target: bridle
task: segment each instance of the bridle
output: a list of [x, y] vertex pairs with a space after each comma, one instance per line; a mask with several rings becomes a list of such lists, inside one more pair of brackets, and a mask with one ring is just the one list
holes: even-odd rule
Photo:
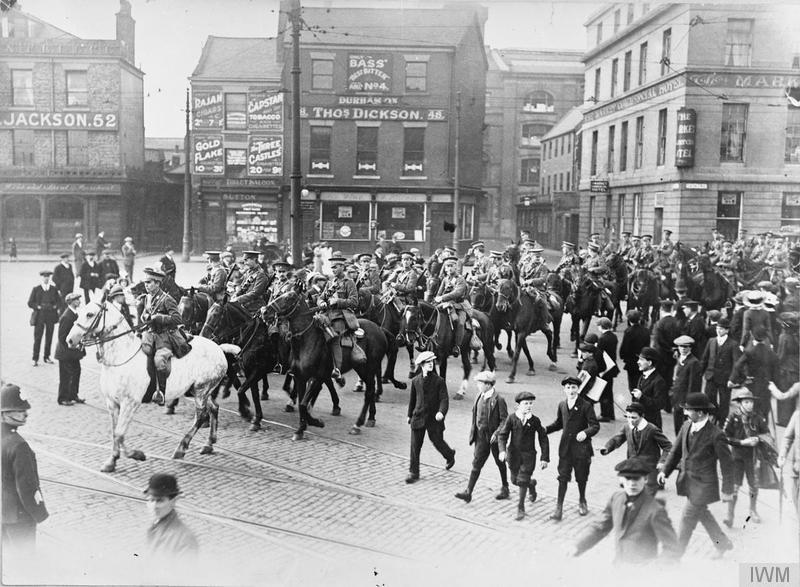
[[[315, 314], [316, 310], [310, 309], [302, 313], [298, 313], [298, 309], [302, 300], [302, 296], [296, 292], [292, 291], [288, 291], [267, 304], [267, 310], [272, 312], [278, 318], [285, 318], [287, 320], [296, 315], [305, 316]], [[278, 306], [277, 302], [288, 295], [294, 295], [296, 298], [291, 308], [285, 311]], [[291, 338], [298, 338], [302, 336], [314, 326], [314, 320], [312, 319], [307, 326], [297, 333], [291, 333]]]
[[[127, 321], [122, 313], [120, 320], [109, 328], [106, 327], [106, 316], [108, 312], [108, 302], [104, 301], [98, 305], [100, 310], [90, 323], [85, 327], [76, 321], [74, 325], [85, 333], [81, 336], [80, 347], [98, 346], [99, 347], [106, 343], [131, 333], [136, 334], [139, 330], [128, 325], [128, 329], [110, 336], [106, 335], [116, 330], [118, 326], [124, 322], [127, 326]], [[131, 356], [121, 363], [105, 366], [112, 367], [121, 366], [129, 362], [138, 354], [142, 347], [141, 340], [139, 346]], [[99, 333], [97, 328], [100, 325]]]

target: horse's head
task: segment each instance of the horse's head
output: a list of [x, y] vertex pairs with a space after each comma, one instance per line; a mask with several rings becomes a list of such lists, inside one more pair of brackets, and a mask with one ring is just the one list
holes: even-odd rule
[[561, 291], [562, 284], [562, 280], [560, 276], [557, 272], [553, 271], [549, 271], [546, 280], [545, 284], [547, 289], [553, 290], [559, 292]]
[[262, 318], [267, 321], [274, 317], [283, 318], [290, 318], [299, 308], [304, 299], [298, 292], [293, 289], [289, 289], [288, 291], [274, 299], [262, 309]]
[[512, 244], [507, 246], [503, 254], [503, 258], [508, 262], [514, 264], [518, 264], [520, 257], [520, 250], [519, 246], [515, 244]]
[[98, 341], [102, 342], [104, 338], [110, 335], [122, 324], [127, 326], [127, 322], [124, 316], [113, 303], [107, 302], [104, 296], [90, 302], [78, 310], [78, 314], [74, 323], [66, 338], [67, 343], [70, 348], [79, 348]]
[[194, 321], [194, 317], [196, 308], [194, 299], [195, 291], [194, 286], [187, 291], [185, 295], [181, 296], [178, 306], [178, 311], [184, 324], [190, 324]]
[[130, 290], [134, 297], [138, 297], [146, 293], [145, 285], [143, 281], [140, 281], [130, 287]]
[[501, 312], [505, 312], [510, 309], [512, 305], [517, 301], [518, 289], [516, 283], [510, 279], [503, 279], [498, 283], [496, 307]]
[[487, 293], [487, 287], [485, 283], [481, 282], [477, 282], [470, 287], [468, 297], [472, 305], [477, 308], [483, 307], [486, 301]]

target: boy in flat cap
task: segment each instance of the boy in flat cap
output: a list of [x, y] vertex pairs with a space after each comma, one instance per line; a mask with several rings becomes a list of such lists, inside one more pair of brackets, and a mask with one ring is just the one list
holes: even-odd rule
[[729, 335], [730, 321], [727, 317], [721, 315], [715, 326], [715, 336], [709, 339], [701, 358], [701, 369], [705, 383], [704, 392], [712, 403], [718, 406], [717, 414], [717, 421], [724, 422], [728, 414], [730, 402], [730, 389], [727, 384], [735, 363], [740, 354], [738, 347], [738, 340]]
[[176, 503], [181, 493], [175, 476], [163, 473], [156, 473], [150, 477], [148, 485], [143, 492], [146, 496], [146, 502], [151, 522], [146, 535], [147, 553], [151, 556], [166, 559], [173, 561], [177, 558], [192, 557], [196, 556], [199, 548], [196, 536], [182, 521], [175, 510]]
[[50, 357], [54, 326], [58, 321], [61, 302], [60, 294], [56, 287], [51, 281], [52, 271], [44, 270], [39, 273], [41, 277], [41, 283], [32, 288], [28, 301], [28, 306], [33, 312], [29, 323], [34, 327], [34, 338], [32, 362], [33, 366], [38, 366], [42, 337], [44, 333], [45, 339], [43, 362], [52, 364]]
[[701, 392], [702, 378], [702, 372], [699, 360], [691, 353], [695, 340], [688, 336], [682, 335], [673, 341], [678, 350], [678, 356], [672, 385], [669, 391], [669, 397], [672, 407], [674, 427], [676, 436], [683, 425], [684, 415], [681, 406], [688, 394]]
[[[541, 469], [546, 469], [549, 462], [549, 442], [547, 434], [538, 417], [533, 414], [533, 404], [536, 397], [532, 392], [523, 391], [516, 395], [515, 400], [518, 405], [517, 410], [508, 416], [499, 431], [498, 436], [500, 448], [499, 457], [501, 461], [505, 460], [507, 453], [512, 482], [519, 487], [519, 496], [516, 520], [521, 521], [525, 516], [525, 496], [530, 491], [529, 497], [532, 503], [537, 499], [536, 485], [537, 481], [531, 477], [535, 467], [537, 454], [535, 445], [537, 435], [541, 452]], [[509, 443], [509, 433], [512, 437]]]
[[586, 500], [586, 489], [593, 450], [590, 438], [598, 433], [600, 427], [591, 402], [577, 394], [581, 381], [576, 377], [566, 377], [561, 383], [565, 398], [558, 405], [555, 421], [546, 427], [547, 434], [563, 429], [559, 444], [558, 481], [558, 495], [556, 508], [550, 518], [557, 521], [562, 519], [563, 503], [573, 470], [579, 491], [579, 513], [582, 517], [588, 514], [588, 506]]
[[509, 493], [506, 463], [499, 459], [498, 434], [508, 415], [508, 408], [505, 400], [495, 389], [495, 374], [490, 371], [484, 371], [477, 374], [474, 378], [479, 392], [473, 405], [469, 441], [470, 445], [475, 445], [471, 472], [467, 487], [464, 491], [458, 493], [454, 496], [468, 503], [472, 500], [472, 493], [483, 466], [491, 453], [499, 470], [502, 486], [500, 493], [495, 497], [499, 499], [509, 499]]
[[652, 562], [660, 557], [669, 560], [674, 560], [680, 557], [681, 552], [675, 531], [662, 502], [654, 497], [650, 492], [644, 490], [648, 473], [649, 465], [641, 459], [633, 457], [621, 462], [615, 467], [624, 489], [613, 494], [602, 513], [600, 519], [591, 525], [580, 537], [569, 553], [574, 556], [578, 556], [595, 545], [612, 531], [614, 531], [615, 552], [614, 562], [639, 564]]

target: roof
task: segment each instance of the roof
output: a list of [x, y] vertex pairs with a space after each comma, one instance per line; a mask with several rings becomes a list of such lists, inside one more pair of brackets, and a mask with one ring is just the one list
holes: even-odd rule
[[542, 141], [574, 131], [579, 127], [582, 121], [584, 106], [577, 106], [568, 111], [542, 138]]
[[275, 41], [264, 38], [240, 38], [209, 36], [203, 48], [199, 62], [192, 75], [193, 78], [225, 79], [271, 79], [276, 81], [280, 80], [282, 67], [276, 58], [276, 48]]
[[156, 149], [164, 151], [168, 150], [173, 151], [177, 149], [182, 152], [184, 148], [184, 137], [174, 138], [152, 137], [145, 137], [145, 149]]
[[582, 62], [583, 53], [579, 51], [552, 50], [491, 49], [490, 68], [506, 72], [527, 74], [529, 73], [575, 75], [583, 77], [585, 68]]

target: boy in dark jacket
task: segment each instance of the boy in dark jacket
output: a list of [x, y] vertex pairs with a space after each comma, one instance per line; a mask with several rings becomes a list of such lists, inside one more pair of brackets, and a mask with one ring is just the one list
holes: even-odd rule
[[641, 372], [637, 364], [640, 351], [649, 345], [650, 339], [650, 334], [647, 328], [641, 325], [641, 313], [637, 310], [632, 310], [627, 313], [627, 318], [629, 326], [624, 332], [619, 351], [619, 357], [623, 362], [628, 378], [628, 389], [632, 390], [637, 387]]

